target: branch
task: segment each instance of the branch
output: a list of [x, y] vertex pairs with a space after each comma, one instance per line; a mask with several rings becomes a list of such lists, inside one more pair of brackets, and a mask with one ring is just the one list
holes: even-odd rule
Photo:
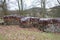
[[57, 1], [60, 5], [60, 2], [58, 0]]

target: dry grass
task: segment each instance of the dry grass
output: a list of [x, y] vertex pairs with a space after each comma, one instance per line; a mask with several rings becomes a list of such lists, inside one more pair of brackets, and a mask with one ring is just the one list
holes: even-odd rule
[[20, 27], [16, 25], [15, 26], [9, 25], [11, 26], [0, 26], [0, 40], [60, 40], [60, 34], [47, 33], [41, 32], [37, 29], [33, 28], [20, 28]]

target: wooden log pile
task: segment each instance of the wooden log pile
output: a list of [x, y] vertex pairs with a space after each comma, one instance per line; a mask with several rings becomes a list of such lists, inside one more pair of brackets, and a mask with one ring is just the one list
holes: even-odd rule
[[[38, 18], [38, 17], [4, 16], [3, 18], [4, 18], [4, 23], [6, 23], [8, 25], [8, 24], [15, 24], [15, 25], [17, 24], [20, 25], [20, 26], [25, 28], [25, 27], [35, 27], [43, 31], [48, 31], [49, 30], [49, 31], [52, 31], [52, 29], [54, 29], [54, 31], [53, 32], [55, 32], [55, 29], [57, 29], [58, 30], [60, 28], [60, 18]], [[53, 28], [51, 29], [51, 27]], [[59, 32], [60, 32], [60, 29]], [[56, 28], [54, 29], [54, 28]], [[53, 26], [52, 26], [53, 25]], [[59, 27], [59, 28], [58, 27]], [[50, 29], [49, 28], [50, 28]]]

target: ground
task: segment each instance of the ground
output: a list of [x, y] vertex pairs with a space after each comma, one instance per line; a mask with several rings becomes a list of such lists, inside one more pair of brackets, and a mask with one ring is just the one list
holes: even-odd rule
[[50, 33], [42, 32], [35, 28], [22, 28], [17, 25], [11, 25], [7, 26], [3, 25], [0, 25], [0, 40], [60, 40], [60, 34], [58, 33]]

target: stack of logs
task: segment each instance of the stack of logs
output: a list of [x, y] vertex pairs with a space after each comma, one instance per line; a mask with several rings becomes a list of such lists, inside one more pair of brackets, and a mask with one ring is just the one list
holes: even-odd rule
[[15, 24], [16, 26], [16, 24], [21, 25], [19, 26], [26, 28], [24, 27], [29, 27], [27, 28], [31, 27], [35, 27], [43, 31], [46, 31], [44, 30], [48, 28], [51, 27], [50, 25], [52, 25], [50, 24], [54, 25], [54, 28], [57, 24], [57, 26], [60, 25], [60, 18], [44, 18], [32, 17], [27, 17], [15, 16], [5, 16], [3, 17], [4, 19], [4, 23], [7, 25], [11, 24]]

